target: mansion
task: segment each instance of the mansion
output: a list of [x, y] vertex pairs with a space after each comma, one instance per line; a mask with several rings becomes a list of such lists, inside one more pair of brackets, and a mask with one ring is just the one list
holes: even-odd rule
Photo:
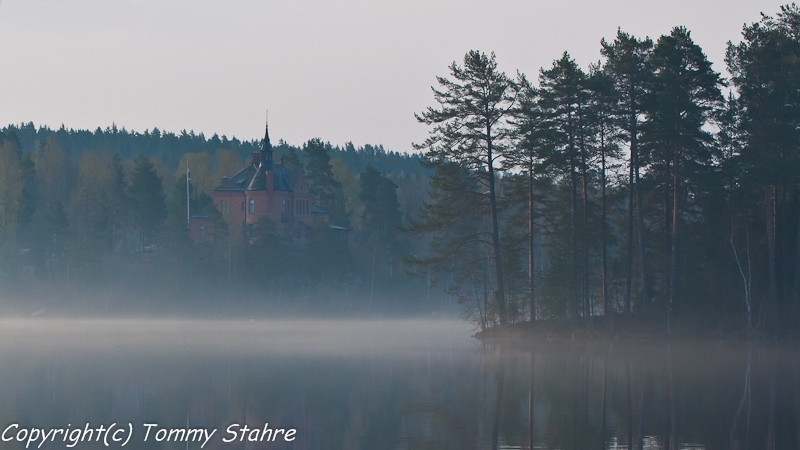
[[294, 174], [280, 164], [275, 164], [267, 127], [261, 151], [252, 154], [252, 161], [237, 173], [229, 177], [223, 176], [220, 184], [212, 193], [213, 203], [192, 215], [189, 221], [190, 238], [196, 243], [213, 242], [215, 224], [211, 217], [211, 208], [216, 208], [222, 215], [232, 235], [237, 235], [243, 231], [252, 239], [257, 221], [265, 217], [275, 223], [277, 233], [282, 236], [291, 237], [293, 243], [302, 244], [308, 241], [311, 224], [316, 220], [328, 221], [328, 214], [313, 206], [315, 194], [310, 190], [302, 174]]

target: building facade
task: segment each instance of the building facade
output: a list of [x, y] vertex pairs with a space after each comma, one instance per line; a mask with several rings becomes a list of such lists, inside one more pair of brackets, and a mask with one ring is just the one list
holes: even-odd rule
[[244, 233], [253, 241], [256, 224], [263, 218], [267, 218], [273, 222], [279, 235], [290, 238], [296, 245], [308, 242], [311, 224], [316, 220], [328, 221], [328, 214], [313, 206], [314, 196], [302, 174], [294, 174], [280, 164], [275, 164], [267, 127], [261, 151], [253, 154], [251, 162], [237, 173], [229, 177], [222, 177], [221, 183], [212, 193], [213, 203], [191, 216], [189, 223], [190, 236], [195, 243], [213, 242], [218, 215], [214, 213], [211, 208], [215, 208], [227, 224], [229, 232], [236, 237]]

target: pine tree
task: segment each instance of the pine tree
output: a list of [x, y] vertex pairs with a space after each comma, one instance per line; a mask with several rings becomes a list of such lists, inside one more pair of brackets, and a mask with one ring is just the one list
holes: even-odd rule
[[456, 274], [456, 285], [451, 291], [465, 307], [466, 314], [477, 321], [482, 329], [495, 322], [499, 315], [499, 305], [496, 297], [492, 299], [494, 256], [492, 245], [490, 223], [486, 220], [490, 207], [488, 199], [483, 192], [483, 186], [470, 170], [455, 162], [436, 164], [435, 172], [430, 181], [430, 200], [425, 201], [416, 219], [411, 219], [405, 230], [418, 240], [430, 235], [430, 243], [425, 254], [409, 255], [403, 260], [412, 276], [427, 277], [429, 286], [434, 283], [440, 274]]
[[463, 67], [453, 62], [449, 68], [452, 80], [442, 77], [437, 77], [441, 90], [431, 87], [440, 109], [430, 108], [415, 117], [419, 122], [433, 127], [427, 140], [421, 144], [415, 144], [416, 149], [426, 150], [426, 156], [435, 166], [455, 162], [472, 172], [473, 177], [484, 187], [489, 206], [491, 229], [490, 234], [494, 265], [496, 290], [494, 295], [498, 308], [501, 325], [505, 325], [508, 321], [504, 289], [496, 188], [496, 162], [508, 149], [514, 131], [509, 122], [517, 98], [518, 86], [502, 72], [498, 71], [494, 53], [489, 56], [478, 51], [470, 51], [465, 55]]
[[646, 109], [648, 118], [645, 126], [646, 140], [655, 158], [664, 161], [664, 165], [670, 167], [672, 183], [672, 217], [667, 325], [669, 330], [671, 313], [675, 300], [677, 285], [679, 232], [686, 201], [692, 189], [692, 181], [701, 171], [703, 166], [712, 163], [714, 136], [704, 129], [717, 109], [723, 105], [720, 89], [722, 82], [719, 74], [713, 71], [709, 62], [699, 46], [692, 41], [689, 31], [683, 27], [675, 27], [669, 35], [661, 36], [654, 49], [652, 59], [654, 74]]
[[608, 242], [608, 210], [607, 206], [608, 170], [610, 166], [610, 160], [619, 157], [618, 145], [619, 139], [618, 128], [614, 122], [614, 107], [618, 101], [618, 92], [614, 89], [613, 80], [597, 65], [593, 65], [587, 81], [590, 99], [589, 120], [594, 136], [594, 145], [599, 153], [600, 167], [595, 169], [600, 173], [601, 195], [601, 254], [602, 310], [604, 315], [614, 314], [609, 304]]
[[[578, 232], [586, 227], [586, 217], [581, 213], [587, 210], [586, 130], [585, 113], [588, 106], [588, 96], [586, 92], [586, 75], [566, 51], [561, 58], [555, 61], [550, 69], [541, 71], [538, 106], [542, 112], [542, 149], [541, 154], [543, 169], [564, 177], [569, 189], [569, 220], [566, 224], [570, 232], [569, 254], [571, 263], [566, 271], [568, 278], [563, 282], [566, 289], [567, 312], [573, 318], [578, 317], [579, 309], [588, 314], [588, 302], [587, 235]], [[580, 185], [582, 193], [582, 207], [578, 206], [578, 191]]]
[[627, 267], [626, 288], [623, 306], [625, 314], [631, 312], [631, 302], [633, 271], [633, 211], [635, 198], [638, 215], [639, 259], [642, 294], [640, 298], [641, 308], [645, 307], [649, 293], [649, 284], [646, 257], [644, 215], [642, 207], [642, 195], [639, 182], [641, 165], [639, 144], [640, 130], [640, 123], [644, 99], [647, 92], [647, 83], [651, 76], [650, 59], [654, 42], [648, 38], [641, 40], [619, 30], [613, 43], [601, 41], [601, 53], [606, 59], [604, 70], [612, 80], [618, 93], [618, 101], [616, 105], [616, 114], [619, 126], [628, 133], [629, 164], [628, 197]]
[[536, 300], [536, 275], [535, 258], [536, 208], [535, 187], [537, 171], [541, 172], [542, 159], [548, 145], [547, 138], [548, 129], [546, 125], [545, 114], [539, 103], [539, 92], [522, 76], [519, 81], [521, 92], [516, 122], [518, 143], [515, 151], [509, 153], [503, 163], [507, 169], [518, 168], [522, 171], [527, 181], [524, 211], [527, 219], [524, 225], [527, 229], [528, 263], [528, 285], [530, 320], [535, 322], [537, 309]]
[[[733, 84], [739, 94], [738, 103], [740, 110], [744, 144], [741, 161], [745, 168], [748, 182], [761, 187], [764, 207], [759, 213], [763, 220], [766, 233], [769, 298], [766, 308], [766, 318], [771, 325], [779, 318], [800, 317], [800, 222], [791, 227], [788, 214], [798, 206], [789, 204], [791, 197], [799, 198], [797, 187], [800, 170], [800, 59], [800, 8], [793, 4], [781, 7], [781, 12], [775, 17], [763, 16], [761, 21], [744, 27], [742, 42], [736, 45], [729, 42], [726, 60]], [[790, 309], [784, 305], [787, 294], [794, 291], [794, 307]], [[790, 253], [794, 253], [794, 274], [789, 270], [792, 264]], [[794, 237], [795, 249], [787, 248]]]

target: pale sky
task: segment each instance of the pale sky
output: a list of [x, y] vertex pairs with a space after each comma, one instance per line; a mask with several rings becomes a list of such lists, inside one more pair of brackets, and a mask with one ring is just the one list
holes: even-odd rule
[[423, 142], [429, 130], [412, 115], [433, 104], [431, 89], [437, 75], [448, 75], [447, 66], [472, 49], [496, 53], [500, 69], [515, 77], [517, 69], [533, 79], [566, 49], [582, 67], [599, 60], [600, 38], [613, 40], [618, 27], [638, 37], [656, 37], [684, 24], [723, 76], [726, 41], [740, 41], [742, 25], [760, 20], [760, 11], [774, 16], [782, 3], [760, 0], [679, 0], [673, 1], [621, 0], [595, 1], [349, 0], [345, 1], [265, 0], [0, 0], [0, 127], [23, 122], [88, 129], [116, 125], [141, 132], [154, 127], [176, 132], [183, 129], [249, 140], [262, 137], [267, 108], [272, 142], [281, 138], [296, 146], [316, 136], [335, 144], [383, 144], [388, 150], [411, 151], [411, 142]]

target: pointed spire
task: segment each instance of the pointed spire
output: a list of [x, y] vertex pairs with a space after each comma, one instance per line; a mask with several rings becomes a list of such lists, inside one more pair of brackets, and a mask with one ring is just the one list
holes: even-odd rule
[[268, 127], [268, 109], [267, 111], [267, 118], [265, 130], [265, 136], [264, 140], [262, 144], [261, 157], [262, 164], [266, 165], [265, 166], [266, 170], [273, 170], [274, 166], [273, 157], [273, 151], [271, 143], [269, 138]]

